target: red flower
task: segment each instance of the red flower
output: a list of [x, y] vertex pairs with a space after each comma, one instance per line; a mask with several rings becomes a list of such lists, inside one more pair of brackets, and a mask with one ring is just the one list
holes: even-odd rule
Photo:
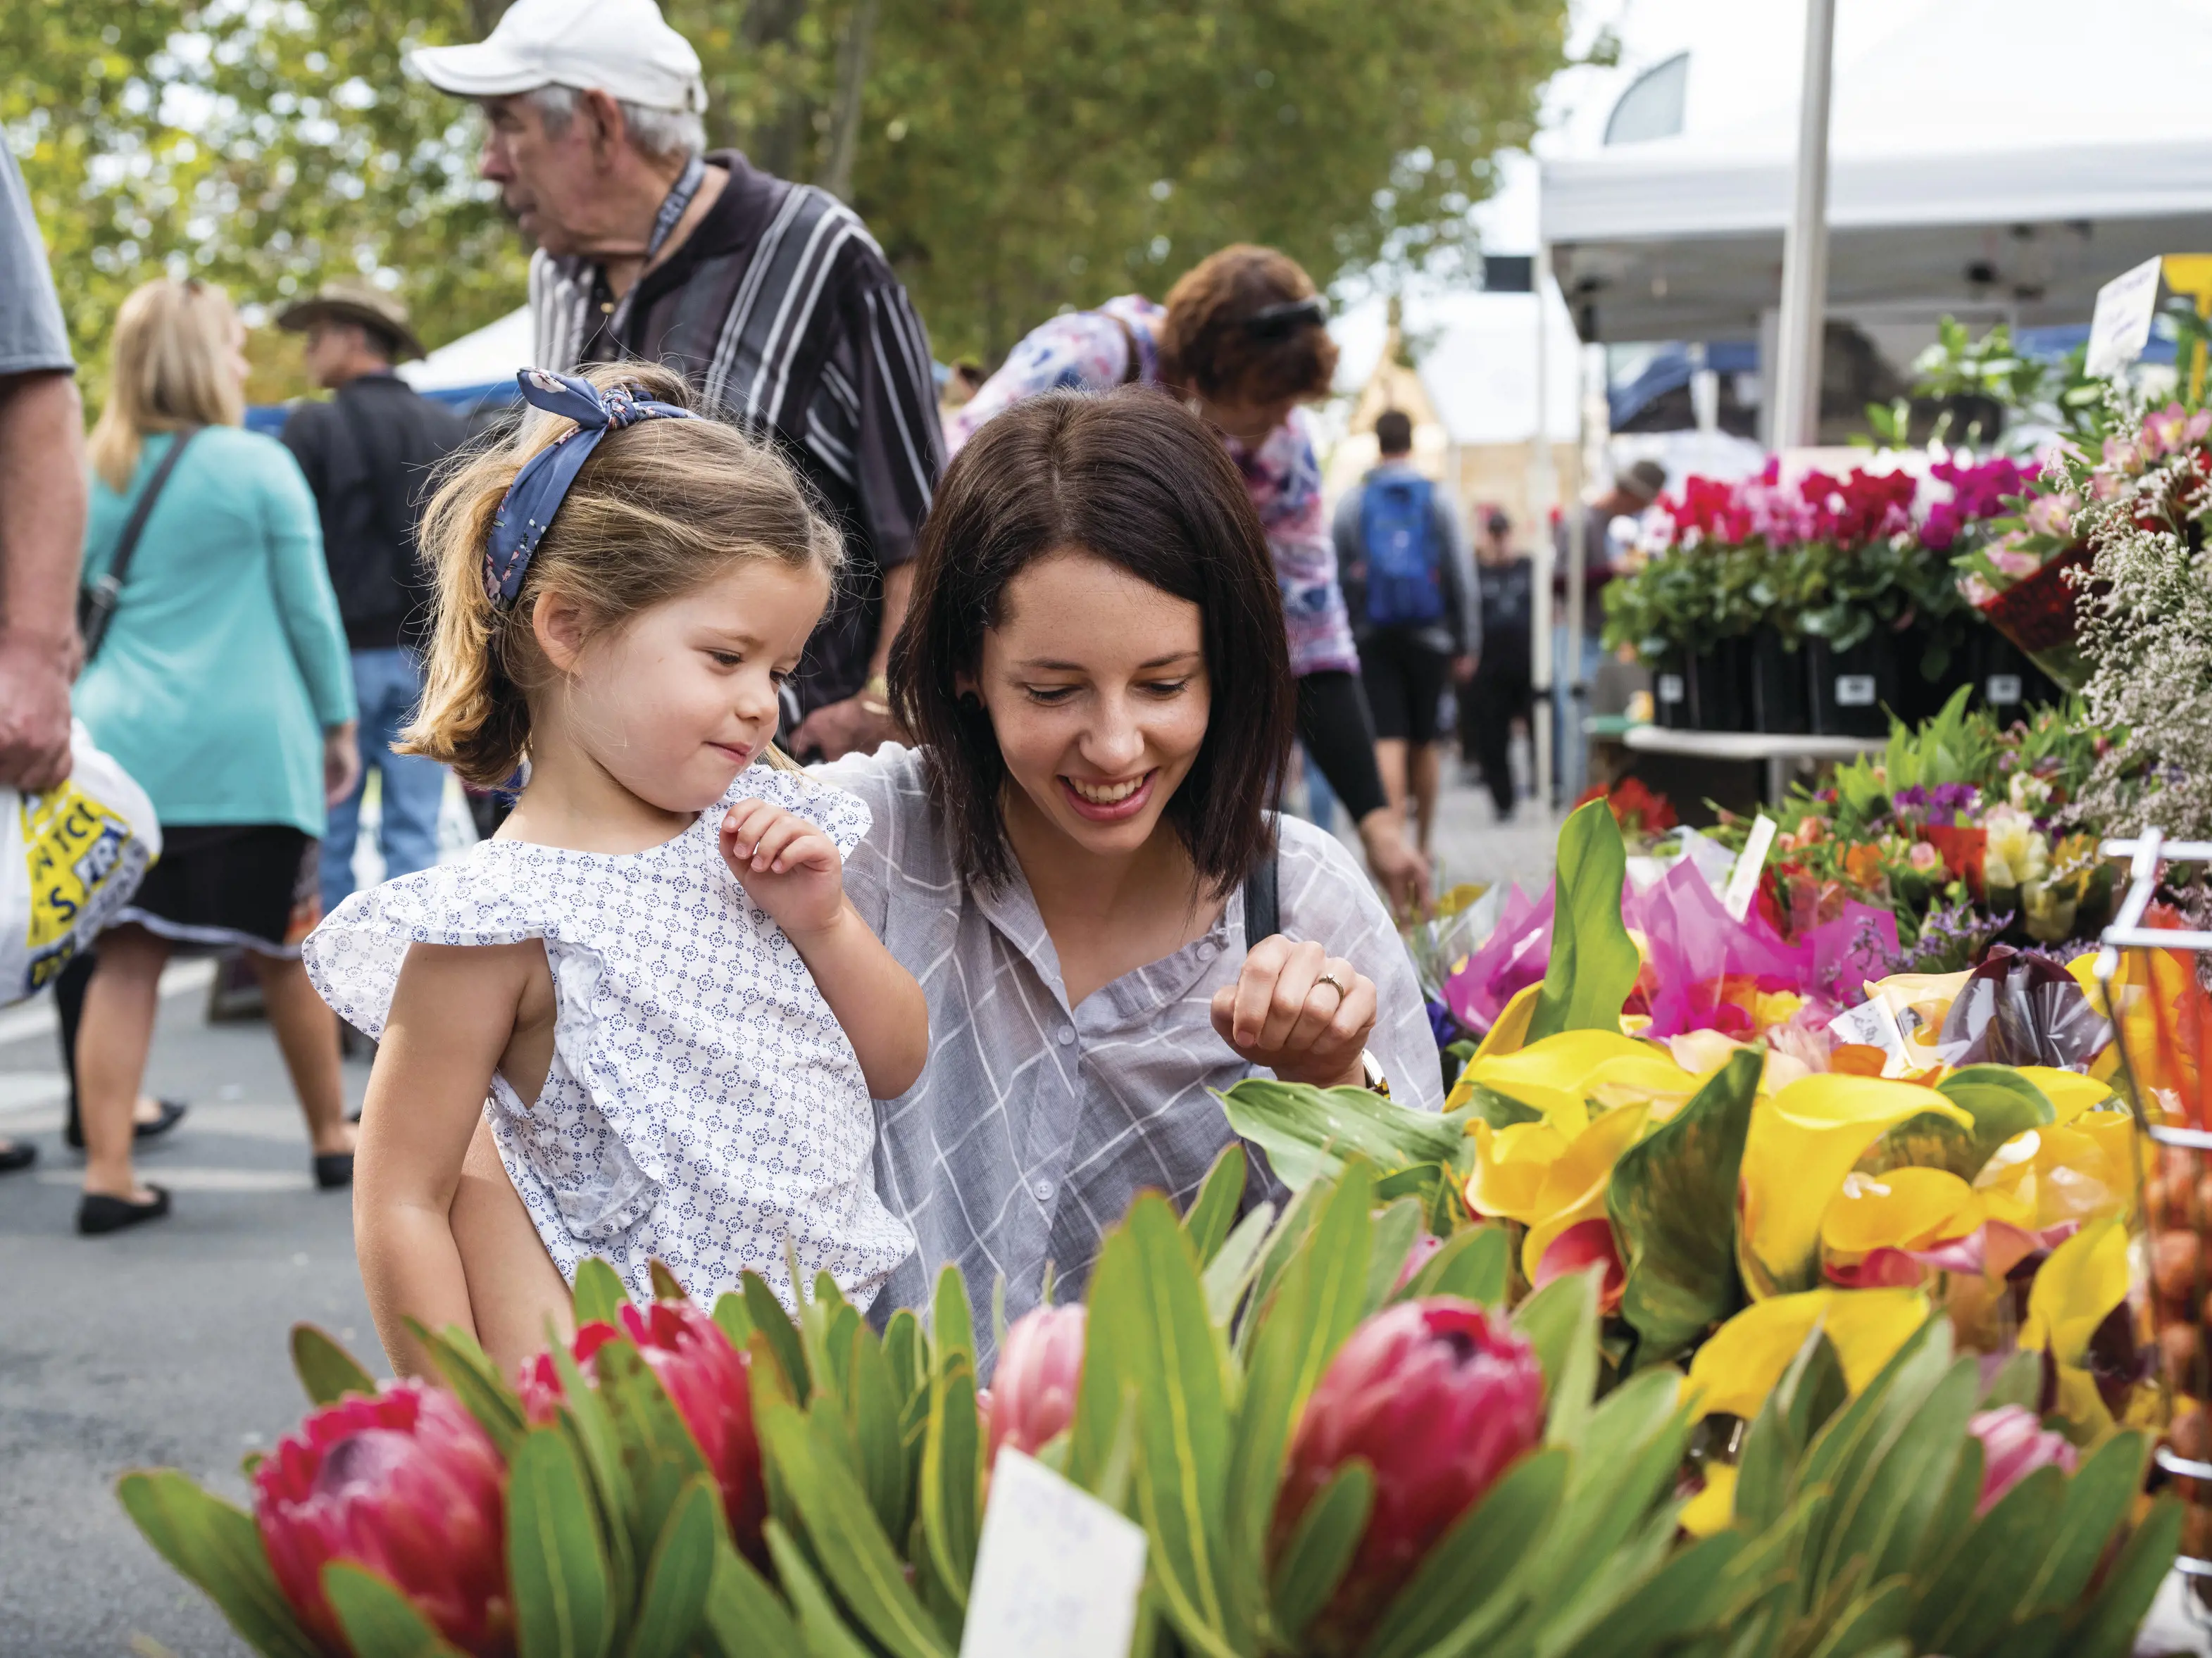
[[1618, 1309], [1625, 1285], [1625, 1270], [1609, 1221], [1605, 1217], [1595, 1217], [1565, 1228], [1547, 1245], [1530, 1287], [1540, 1290], [1553, 1279], [1584, 1271], [1602, 1261], [1605, 1268], [1600, 1288], [1601, 1313], [1610, 1315]]
[[[733, 1540], [749, 1557], [765, 1561], [762, 1529], [768, 1514], [761, 1455], [752, 1422], [748, 1356], [734, 1348], [711, 1317], [689, 1301], [660, 1301], [646, 1311], [630, 1304], [621, 1308], [622, 1330], [598, 1321], [580, 1328], [571, 1351], [588, 1378], [593, 1376], [593, 1357], [605, 1345], [627, 1336], [671, 1396], [720, 1489]], [[525, 1369], [519, 1384], [526, 1415], [535, 1423], [550, 1422], [562, 1394], [550, 1357], [543, 1354]]]
[[1307, 1507], [1342, 1464], [1357, 1457], [1370, 1463], [1376, 1483], [1369, 1521], [1354, 1559], [1312, 1632], [1318, 1650], [1332, 1654], [1352, 1651], [1432, 1547], [1516, 1460], [1540, 1442], [1543, 1424], [1541, 1371], [1530, 1345], [1475, 1303], [1447, 1296], [1395, 1304], [1357, 1328], [1316, 1385], [1300, 1421], [1273, 1518], [1271, 1546], [1279, 1559]]
[[314, 1641], [328, 1654], [351, 1651], [324, 1593], [320, 1573], [331, 1560], [355, 1564], [389, 1581], [449, 1643], [477, 1658], [502, 1658], [514, 1649], [504, 1549], [504, 1467], [489, 1437], [452, 1394], [419, 1382], [399, 1382], [372, 1398], [354, 1394], [311, 1414], [254, 1472], [256, 1522], [279, 1585]]

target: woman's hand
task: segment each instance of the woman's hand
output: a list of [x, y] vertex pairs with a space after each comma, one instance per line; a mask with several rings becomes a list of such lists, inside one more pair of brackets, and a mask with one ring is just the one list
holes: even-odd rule
[[363, 768], [357, 740], [357, 722], [351, 721], [327, 729], [325, 734], [323, 763], [326, 806], [335, 806], [348, 798], [360, 780]]
[[1214, 1029], [1248, 1062], [1272, 1070], [1282, 1080], [1322, 1085], [1358, 1084], [1362, 1079], [1361, 1056], [1378, 1017], [1376, 987], [1342, 957], [1330, 957], [1318, 943], [1294, 943], [1279, 934], [1259, 942], [1248, 954], [1236, 984], [1216, 991], [1210, 1007]]
[[798, 943], [802, 935], [823, 932], [837, 922], [843, 907], [841, 857], [828, 835], [810, 821], [757, 799], [736, 802], [726, 815], [720, 834], [720, 850], [732, 873], [753, 901]]

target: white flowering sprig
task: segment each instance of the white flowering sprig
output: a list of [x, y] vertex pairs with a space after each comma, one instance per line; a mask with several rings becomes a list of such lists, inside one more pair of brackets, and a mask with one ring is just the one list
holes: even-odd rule
[[2123, 403], [2116, 392], [2112, 429], [2096, 463], [2068, 467], [2083, 502], [2074, 525], [2092, 548], [2093, 564], [2077, 572], [2080, 647], [2093, 671], [2082, 694], [2093, 720], [2113, 736], [2113, 744], [2099, 759], [2070, 816], [2107, 831], [2134, 830], [2153, 822], [2170, 833], [2199, 838], [2212, 832], [2212, 560], [2205, 533], [2212, 512], [2212, 410], [2173, 404], [2152, 411]]

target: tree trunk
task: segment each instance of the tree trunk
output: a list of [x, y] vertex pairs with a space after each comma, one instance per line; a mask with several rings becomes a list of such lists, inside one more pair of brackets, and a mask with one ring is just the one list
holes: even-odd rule
[[864, 107], [869, 47], [881, 0], [855, 0], [839, 52], [837, 88], [830, 126], [830, 148], [817, 184], [848, 202]]
[[[790, 178], [799, 174], [812, 137], [811, 111], [804, 88], [793, 80], [775, 100], [774, 107], [744, 137], [744, 146], [754, 165], [777, 177]], [[779, 46], [794, 50], [799, 26], [807, 9], [808, 0], [749, 0], [740, 33], [746, 46], [755, 51]]]

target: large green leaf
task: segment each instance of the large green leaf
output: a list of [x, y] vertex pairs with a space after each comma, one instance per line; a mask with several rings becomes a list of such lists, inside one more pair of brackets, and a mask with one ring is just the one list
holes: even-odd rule
[[1194, 1251], [1202, 1267], [1210, 1264], [1230, 1233], [1237, 1218], [1246, 1182], [1248, 1160], [1242, 1145], [1233, 1142], [1220, 1151], [1184, 1218], [1183, 1225], [1192, 1236]]
[[311, 1402], [319, 1406], [333, 1403], [349, 1392], [374, 1397], [379, 1390], [374, 1379], [332, 1338], [313, 1324], [303, 1322], [293, 1326], [289, 1345], [295, 1371]]
[[1620, 1154], [1606, 1194], [1608, 1215], [1623, 1251], [1626, 1272], [1619, 1313], [1638, 1331], [1638, 1366], [1669, 1359], [1741, 1307], [1745, 1297], [1736, 1263], [1735, 1236], [1740, 1168], [1763, 1062], [1759, 1050], [1737, 1052], [1674, 1116]]
[[1363, 1658], [1412, 1658], [1431, 1652], [1479, 1651], [1482, 1637], [1502, 1625], [1518, 1609], [1517, 1569], [1545, 1538], [1565, 1490], [1571, 1458], [1564, 1448], [1553, 1448], [1526, 1456], [1507, 1471], [1474, 1507], [1447, 1532], [1389, 1606], [1364, 1651]]
[[850, 1330], [841, 1330], [839, 1340], [846, 1353], [848, 1426], [859, 1455], [859, 1470], [874, 1511], [889, 1535], [904, 1537], [911, 1516], [913, 1493], [901, 1422], [902, 1400], [897, 1382], [879, 1339], [854, 1314]]
[[810, 1650], [793, 1617], [764, 1578], [724, 1539], [718, 1539], [713, 1575], [702, 1619], [710, 1658], [810, 1658]]
[[1425, 1236], [1421, 1205], [1412, 1198], [1402, 1198], [1383, 1208], [1375, 1218], [1366, 1285], [1362, 1299], [1362, 1316], [1377, 1309], [1389, 1298], [1417, 1239]]
[[1407, 1108], [1361, 1087], [1324, 1088], [1251, 1077], [1218, 1095], [1232, 1130], [1263, 1149], [1276, 1175], [1294, 1192], [1320, 1176], [1335, 1176], [1350, 1157], [1365, 1157], [1383, 1175], [1420, 1163], [1449, 1163], [1470, 1155], [1470, 1143], [1459, 1124], [1431, 1113]]
[[520, 1658], [600, 1658], [611, 1649], [617, 1616], [597, 1523], [580, 1467], [565, 1434], [550, 1427], [528, 1432], [511, 1461], [507, 1518], [508, 1564]]
[[741, 1272], [740, 1285], [744, 1304], [755, 1335], [763, 1339], [783, 1377], [786, 1389], [799, 1406], [807, 1403], [813, 1384], [799, 1331], [764, 1278], [753, 1271]]
[[356, 1658], [464, 1658], [458, 1649], [447, 1643], [393, 1584], [380, 1576], [348, 1562], [332, 1560], [323, 1568], [321, 1581], [326, 1598]]
[[1956, 1070], [1937, 1084], [1937, 1090], [1974, 1118], [1972, 1129], [1928, 1113], [1908, 1119], [1884, 1134], [1862, 1160], [1863, 1166], [1875, 1172], [1905, 1165], [1943, 1168], [1972, 1182], [1998, 1147], [2015, 1135], [2052, 1123], [2056, 1115], [2048, 1100], [2034, 1083], [2008, 1066], [1977, 1065]]
[[696, 1643], [716, 1568], [718, 1491], [712, 1479], [702, 1474], [688, 1482], [678, 1497], [651, 1557], [625, 1658], [683, 1658]]
[[956, 1349], [945, 1354], [931, 1391], [922, 1465], [921, 1507], [927, 1544], [939, 1581], [956, 1605], [964, 1609], [979, 1539], [982, 1503], [983, 1442], [969, 1356]]
[[1626, 872], [1626, 847], [1607, 802], [1596, 800], [1575, 811], [1562, 827], [1558, 841], [1554, 916], [1549, 962], [1523, 1043], [1528, 1046], [1566, 1029], [1618, 1030], [1620, 1015], [1640, 970], [1640, 957], [1621, 918], [1621, 905]]
[[148, 1540], [171, 1566], [208, 1594], [243, 1640], [265, 1658], [317, 1658], [317, 1648], [300, 1625], [276, 1582], [253, 1521], [241, 1510], [204, 1491], [179, 1472], [162, 1470], [130, 1472], [118, 1480], [117, 1493], [121, 1504]]
[[1547, 1416], [1547, 1438], [1553, 1443], [1576, 1444], [1589, 1411], [1598, 1367], [1598, 1266], [1561, 1277], [1534, 1292], [1512, 1315], [1511, 1326], [1531, 1342], [1544, 1375]]
[[1399, 1295], [1401, 1299], [1415, 1299], [1435, 1296], [1453, 1296], [1492, 1307], [1501, 1307], [1506, 1299], [1510, 1270], [1511, 1243], [1509, 1230], [1500, 1224], [1464, 1227], [1453, 1233]]
[[726, 1291], [715, 1299], [711, 1316], [734, 1349], [741, 1352], [746, 1349], [754, 1327], [742, 1292], [736, 1291]]
[[579, 1327], [593, 1322], [603, 1322], [621, 1329], [619, 1309], [629, 1301], [625, 1285], [610, 1263], [594, 1255], [578, 1264], [573, 1294], [573, 1314]]
[[606, 1550], [615, 1606], [626, 1608], [634, 1599], [638, 1544], [635, 1534], [638, 1492], [623, 1466], [623, 1442], [606, 1400], [599, 1388], [586, 1384], [569, 1349], [556, 1342], [548, 1351], [562, 1388], [561, 1419], [597, 1494], [602, 1545]]
[[1256, 1277], [1276, 1218], [1273, 1206], [1263, 1202], [1241, 1219], [1205, 1268], [1202, 1277], [1210, 1315], [1218, 1327], [1227, 1327]]
[[1967, 1537], [1941, 1572], [1922, 1579], [1910, 1627], [1918, 1650], [1966, 1655], [1988, 1650], [2015, 1615], [2022, 1612], [2045, 1561], [2057, 1540], [2063, 1516], [2065, 1475], [2053, 1465], [2030, 1473], [2003, 1496]]
[[1748, 1541], [1741, 1533], [1729, 1530], [1686, 1546], [1620, 1600], [1562, 1652], [1559, 1658], [1642, 1658], [1663, 1642], [1677, 1641], [1711, 1626], [1724, 1612], [1732, 1595], [1728, 1573]]
[[1826, 1572], [1833, 1574], [1860, 1560], [1869, 1562], [1863, 1578], [1872, 1584], [1911, 1571], [1923, 1558], [1923, 1535], [1943, 1501], [1963, 1448], [1978, 1389], [1978, 1363], [1971, 1357], [1957, 1359], [1923, 1400], [1888, 1417], [1881, 1440], [1849, 1481], [1839, 1480], [1827, 1540]]
[[2068, 1481], [2064, 1514], [2057, 1541], [2031, 1591], [2030, 1609], [2069, 1611], [2080, 1600], [2112, 1538], [2126, 1519], [2135, 1496], [2141, 1487], [2147, 1454], [2146, 1436], [2136, 1431], [2116, 1434], [2095, 1452]]
[[756, 1418], [762, 1446], [781, 1473], [825, 1577], [857, 1622], [896, 1658], [950, 1658], [951, 1648], [907, 1580], [904, 1564], [878, 1523], [863, 1488], [838, 1456], [823, 1454], [821, 1442], [798, 1409], [778, 1402]]
[[[1467, 1212], [1462, 1194], [1465, 1174], [1443, 1163], [1414, 1164], [1380, 1179], [1376, 1187], [1377, 1203], [1389, 1203], [1407, 1196], [1419, 1200], [1428, 1230], [1440, 1236], [1447, 1236], [1467, 1219]], [[1447, 1117], [1443, 1121], [1464, 1123], [1464, 1117]]]
[[[763, 1529], [779, 1583], [788, 1598], [809, 1658], [875, 1658], [871, 1648], [848, 1628], [830, 1594], [812, 1569], [803, 1549], [784, 1530], [779, 1522], [771, 1519]], [[744, 1658], [755, 1658], [750, 1646], [744, 1649]]]
[[[1229, 1650], [1232, 1612], [1224, 1585], [1223, 1544], [1230, 1457], [1228, 1394], [1221, 1345], [1208, 1315], [1197, 1264], [1188, 1242], [1164, 1198], [1142, 1194], [1102, 1251], [1091, 1292], [1091, 1318], [1110, 1309], [1110, 1327], [1129, 1336], [1120, 1362], [1133, 1391], [1138, 1509], [1150, 1541], [1155, 1581], [1170, 1618], [1192, 1645]], [[1085, 1352], [1100, 1339], [1094, 1325]]]
[[933, 1298], [932, 1335], [939, 1363], [947, 1352], [957, 1351], [966, 1354], [971, 1371], [978, 1369], [977, 1350], [973, 1329], [972, 1315], [965, 1283], [957, 1268], [948, 1263], [939, 1273]]
[[1836, 1349], [1823, 1331], [1816, 1327], [1807, 1339], [1748, 1428], [1739, 1455], [1735, 1511], [1739, 1520], [1759, 1532], [1778, 1525], [1796, 1497], [1802, 1460], [1812, 1440], [1850, 1398]]
[[648, 1559], [684, 1486], [696, 1476], [709, 1472], [693, 1436], [661, 1383], [631, 1341], [610, 1341], [599, 1349], [593, 1362], [599, 1388], [613, 1422], [624, 1474], [632, 1493], [628, 1507], [634, 1559]]
[[1266, 1612], [1258, 1597], [1265, 1580], [1267, 1541], [1288, 1448], [1308, 1398], [1330, 1360], [1362, 1316], [1370, 1281], [1375, 1226], [1370, 1214], [1374, 1183], [1365, 1165], [1356, 1162], [1326, 1199], [1307, 1248], [1292, 1260], [1261, 1320], [1249, 1360], [1227, 1470], [1225, 1562], [1228, 1584], [1243, 1627], [1258, 1627]]
[[1285, 1643], [1296, 1647], [1310, 1623], [1332, 1597], [1362, 1539], [1371, 1506], [1375, 1479], [1367, 1462], [1356, 1459], [1343, 1463], [1307, 1506], [1271, 1575], [1272, 1622]]
[[2069, 1658], [2124, 1658], [2175, 1558], [2182, 1533], [2184, 1506], [2170, 1496], [2160, 1497], [2130, 1536], [2104, 1579], [2102, 1587], [2075, 1624], [2069, 1646]]
[[469, 1333], [454, 1325], [434, 1333], [410, 1317], [406, 1326], [426, 1349], [439, 1377], [484, 1429], [504, 1459], [512, 1457], [527, 1427], [518, 1394]]

